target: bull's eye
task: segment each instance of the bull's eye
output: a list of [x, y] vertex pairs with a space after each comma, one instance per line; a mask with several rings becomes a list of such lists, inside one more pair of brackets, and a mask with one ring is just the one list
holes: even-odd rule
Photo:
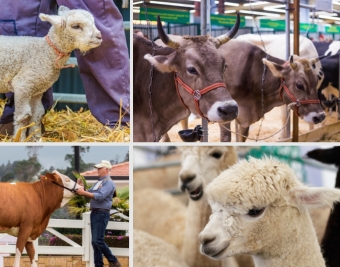
[[188, 67], [187, 70], [190, 74], [197, 75], [198, 75], [198, 74], [197, 70], [193, 67]]
[[304, 90], [304, 87], [302, 83], [298, 82], [297, 81], [296, 85], [299, 90]]
[[248, 215], [252, 217], [257, 217], [261, 215], [265, 209], [266, 208], [256, 208], [248, 210], [247, 216]]
[[212, 153], [211, 152], [210, 156], [217, 159], [221, 158], [222, 154], [221, 152], [217, 151], [216, 151]]

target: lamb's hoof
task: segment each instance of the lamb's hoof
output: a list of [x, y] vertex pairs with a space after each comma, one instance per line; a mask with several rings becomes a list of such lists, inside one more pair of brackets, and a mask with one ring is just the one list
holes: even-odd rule
[[3, 135], [13, 135], [14, 131], [14, 127], [13, 122], [9, 122], [11, 123], [1, 124], [0, 125], [0, 134]]

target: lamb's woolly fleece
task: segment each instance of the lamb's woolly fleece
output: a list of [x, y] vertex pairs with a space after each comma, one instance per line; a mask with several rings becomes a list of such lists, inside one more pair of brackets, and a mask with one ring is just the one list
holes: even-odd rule
[[[19, 128], [24, 126], [32, 122], [36, 123], [35, 127], [30, 128], [30, 133], [37, 129], [40, 129], [40, 120], [44, 113], [44, 109], [41, 102], [42, 94], [58, 79], [60, 72], [60, 67], [66, 63], [72, 50], [77, 49], [84, 51], [97, 47], [101, 42], [101, 38], [100, 33], [95, 25], [93, 16], [88, 12], [84, 10], [70, 10], [62, 5], [58, 10], [58, 15], [51, 15], [39, 14], [40, 19], [50, 22], [52, 26], [49, 31], [48, 35], [51, 41], [57, 48], [61, 52], [68, 55], [60, 59], [56, 65], [56, 60], [58, 56], [53, 48], [49, 45], [44, 37], [0, 36], [0, 93], [14, 92], [16, 110], [14, 116], [15, 135]], [[24, 130], [21, 136], [21, 141], [26, 138]]]

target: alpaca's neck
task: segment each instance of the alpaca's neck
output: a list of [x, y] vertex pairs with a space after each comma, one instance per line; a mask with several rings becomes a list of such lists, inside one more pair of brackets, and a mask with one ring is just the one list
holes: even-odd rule
[[202, 231], [209, 220], [209, 216], [211, 215], [211, 209], [207, 202], [207, 201], [204, 195], [199, 201], [194, 201], [190, 199], [189, 202], [187, 212], [186, 228], [183, 245], [182, 255], [189, 267], [207, 267], [205, 266], [214, 267], [218, 267], [222, 266], [221, 261], [214, 261], [203, 255], [199, 251], [199, 247], [200, 245], [198, 237], [199, 233]]
[[253, 255], [254, 262], [256, 267], [294, 267], [298, 266], [319, 267], [325, 267], [326, 265], [322, 256], [320, 247], [317, 240], [316, 234], [309, 216], [306, 211], [305, 214], [300, 216], [296, 221], [290, 221], [290, 232], [282, 231], [281, 236], [275, 238], [274, 243], [266, 248], [265, 253]]

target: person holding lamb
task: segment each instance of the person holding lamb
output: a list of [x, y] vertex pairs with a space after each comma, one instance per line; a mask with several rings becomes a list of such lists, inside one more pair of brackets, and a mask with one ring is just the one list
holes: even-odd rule
[[[103, 124], [113, 127], [119, 120], [124, 124], [130, 121], [129, 115], [130, 91], [129, 59], [123, 25], [122, 17], [118, 9], [112, 1], [72, 0], [33, 0], [21, 1], [3, 0], [0, 12], [0, 35], [13, 36], [28, 36], [43, 37], [47, 35], [51, 24], [38, 18], [38, 14], [56, 15], [58, 6], [64, 6], [70, 9], [82, 9], [91, 13], [95, 20], [95, 24], [101, 34], [102, 42], [100, 46], [85, 53], [85, 54], [80, 51], [75, 51], [78, 63], [80, 75], [84, 85], [88, 106], [91, 112], [97, 120]], [[14, 130], [13, 125], [15, 106], [13, 92], [6, 94], [8, 101], [5, 106], [4, 112], [0, 118], [0, 134], [13, 134]], [[43, 93], [42, 102], [45, 110], [51, 108], [53, 101], [53, 97], [52, 88]], [[120, 100], [122, 100], [122, 110], [127, 112], [124, 117], [120, 118]]]
[[223, 172], [208, 185], [206, 191], [209, 204], [213, 210], [209, 221], [199, 236], [201, 253], [216, 260], [244, 253], [252, 256], [256, 267], [326, 267], [308, 210], [311, 207], [333, 206], [333, 202], [340, 202], [340, 189], [307, 187], [298, 180], [293, 170], [286, 164], [271, 158], [260, 159], [251, 158], [247, 160], [243, 160]]

